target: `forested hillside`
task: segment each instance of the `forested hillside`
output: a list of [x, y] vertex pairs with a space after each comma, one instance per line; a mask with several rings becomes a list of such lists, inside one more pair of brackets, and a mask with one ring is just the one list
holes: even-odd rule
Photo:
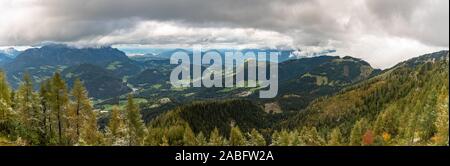
[[247, 100], [231, 100], [227, 101], [221, 101], [199, 102], [177, 108], [173, 111], [161, 116], [153, 121], [152, 120], [151, 126], [171, 126], [171, 123], [179, 121], [185, 122], [191, 126], [192, 130], [196, 133], [202, 132], [208, 134], [216, 128], [218, 128], [221, 133], [228, 135], [232, 126], [237, 126], [241, 127], [242, 131], [247, 132], [257, 128], [267, 128], [271, 125], [269, 119], [269, 115], [258, 106]]
[[[207, 134], [215, 145], [244, 145], [244, 137], [239, 128], [233, 124], [241, 124], [247, 130], [265, 125], [264, 121], [260, 121], [264, 114], [262, 110], [248, 101], [234, 101], [211, 103], [197, 103], [189, 106], [181, 107], [164, 115], [151, 122], [148, 127], [144, 124], [139, 107], [130, 95], [123, 111], [118, 107], [113, 107], [109, 115], [107, 124], [102, 130], [97, 122], [100, 112], [94, 109], [86, 91], [81, 81], [77, 79], [73, 82], [73, 87], [69, 89], [59, 73], [55, 73], [55, 75], [41, 84], [39, 91], [34, 91], [32, 79], [26, 73], [17, 91], [11, 90], [7, 82], [4, 73], [0, 71], [0, 136], [2, 145], [205, 145], [209, 144], [206, 138]], [[218, 130], [230, 132], [230, 139], [236, 141], [226, 141]], [[260, 142], [264, 140], [257, 130], [251, 131]], [[212, 121], [202, 121], [211, 117]], [[195, 112], [185, 113], [192, 110], [199, 110]], [[195, 132], [189, 127], [193, 125]], [[227, 117], [234, 119], [223, 119]], [[216, 125], [216, 127], [207, 127]]]
[[[312, 103], [309, 107], [297, 115], [282, 123], [282, 126], [292, 129], [316, 128], [319, 137], [330, 138], [333, 144], [358, 145], [415, 145], [448, 144], [448, 108], [449, 72], [448, 51], [427, 55], [404, 62], [376, 77], [351, 87], [334, 96], [321, 98]], [[291, 133], [293, 138], [298, 133]]]
[[[80, 79], [72, 78], [69, 87], [62, 75], [57, 72], [51, 78], [41, 81], [39, 90], [35, 90], [35, 84], [29, 74], [25, 73], [17, 90], [11, 89], [4, 73], [0, 71], [0, 145], [149, 145], [158, 146], [181, 145], [185, 146], [196, 145], [246, 145], [251, 146], [272, 145], [276, 146], [327, 145], [448, 145], [448, 135], [449, 71], [448, 51], [443, 51], [412, 59], [387, 70], [376, 76], [347, 86], [336, 94], [316, 99], [305, 108], [297, 110], [295, 115], [284, 119], [277, 115], [265, 111], [260, 103], [249, 100], [236, 99], [228, 100], [207, 100], [176, 106], [145, 123], [142, 117], [152, 112], [142, 112], [140, 106], [130, 93], [124, 106], [113, 106], [110, 111], [95, 109], [86, 89]], [[99, 123], [99, 119], [104, 119], [106, 123]]]

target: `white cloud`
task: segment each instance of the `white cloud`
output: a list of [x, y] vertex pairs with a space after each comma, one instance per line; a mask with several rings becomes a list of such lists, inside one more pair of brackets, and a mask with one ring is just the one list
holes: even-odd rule
[[385, 69], [393, 66], [398, 63], [420, 55], [443, 50], [448, 50], [448, 47], [430, 46], [426, 45], [415, 40], [405, 38], [384, 36], [368, 35], [364, 35], [356, 39], [349, 44], [344, 45], [340, 45], [338, 51], [333, 55], [350, 55], [354, 57], [361, 58], [365, 60], [370, 63], [373, 67]]
[[239, 47], [248, 47], [252, 48], [267, 47], [279, 48], [282, 47], [293, 47], [293, 40], [290, 36], [274, 31], [263, 30], [252, 28], [235, 28], [225, 27], [221, 28], [215, 27], [195, 27], [177, 22], [144, 21], [143, 21], [138, 23], [135, 27], [124, 29], [119, 29], [105, 36], [98, 36], [79, 41], [71, 42], [71, 44], [78, 45], [97, 45], [131, 44], [142, 43], [149, 46], [174, 45], [180, 45], [184, 47], [189, 47], [193, 45], [200, 44], [206, 47], [218, 47], [222, 48]]
[[323, 0], [171, 0], [75, 0], [0, 0], [0, 46], [23, 45], [34, 45], [48, 41], [69, 43], [81, 46], [119, 44], [137, 44], [155, 46], [186, 47], [195, 44], [203, 44], [214, 47], [292, 47], [307, 50], [336, 49], [338, 54], [343, 53], [367, 60], [378, 67], [389, 67], [401, 60], [439, 49], [448, 49], [449, 41], [449, 0], [341, 0], [337, 1]]

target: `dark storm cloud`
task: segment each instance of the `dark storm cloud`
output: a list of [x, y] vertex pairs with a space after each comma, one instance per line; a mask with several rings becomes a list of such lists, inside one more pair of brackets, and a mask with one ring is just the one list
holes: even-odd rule
[[[176, 44], [214, 43], [257, 46], [281, 46], [301, 48], [305, 50], [337, 49], [349, 54], [375, 54], [368, 58], [379, 55], [367, 48], [380, 47], [394, 47], [386, 43], [403, 43], [403, 49], [418, 48], [423, 52], [439, 48], [448, 48], [449, 42], [449, 0], [443, 0], [125, 0], [1, 0], [0, 5], [0, 45], [30, 45], [48, 41], [64, 42], [84, 45], [107, 44]], [[385, 51], [378, 54], [383, 55]]]
[[[70, 41], [94, 35], [105, 35], [119, 29], [131, 28], [137, 23], [142, 20], [179, 21], [192, 26], [223, 26], [247, 28], [254, 28], [277, 31], [276, 32], [297, 34], [301, 32], [302, 41], [308, 44], [314, 44], [330, 38], [340, 40], [345, 37], [341, 33], [348, 33], [351, 27], [338, 21], [347, 17], [355, 18], [364, 15], [365, 10], [355, 11], [355, 8], [366, 8], [374, 15], [367, 18], [358, 18], [349, 21], [363, 24], [368, 29], [376, 22], [383, 26], [387, 32], [397, 35], [412, 37], [432, 45], [448, 45], [448, 38], [442, 38], [440, 34], [438, 39], [434, 39], [437, 35], [430, 34], [426, 35], [417, 35], [417, 31], [423, 33], [420, 28], [424, 26], [430, 28], [429, 32], [439, 32], [448, 33], [448, 18], [448, 0], [368, 0], [364, 1], [346, 0], [335, 1], [313, 0], [129, 0], [125, 1], [119, 0], [80, 0], [74, 1], [52, 0], [36, 1], [30, 0], [31, 7], [40, 8], [36, 17], [43, 19], [43, 23], [48, 24], [47, 29], [51, 32], [28, 39], [19, 35], [14, 37], [18, 42], [25, 41], [33, 42], [40, 39]], [[428, 23], [427, 25], [420, 25], [419, 22]]]
[[[258, 28], [258, 29], [279, 31], [284, 33], [293, 31], [298, 29], [306, 33], [315, 33], [319, 34], [324, 32], [331, 33], [341, 32], [338, 26], [333, 26], [335, 19], [328, 16], [333, 13], [327, 13], [326, 10], [321, 8], [320, 2], [311, 0], [283, 0], [279, 1], [269, 0], [141, 0], [119, 1], [100, 0], [78, 1], [68, 1], [53, 0], [46, 1], [41, 5], [48, 9], [47, 14], [53, 16], [67, 16], [68, 20], [76, 21], [85, 20], [101, 21], [108, 20], [114, 21], [118, 19], [136, 18], [141, 20], [180, 21], [195, 27], [203, 26], [222, 27]], [[307, 41], [314, 43], [318, 36], [313, 35]]]

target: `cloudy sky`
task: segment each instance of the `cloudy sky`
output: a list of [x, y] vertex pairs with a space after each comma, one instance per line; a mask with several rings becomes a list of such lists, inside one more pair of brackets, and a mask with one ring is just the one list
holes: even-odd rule
[[443, 0], [126, 0], [0, 0], [0, 46], [34, 46], [49, 42], [61, 42], [81, 46], [116, 45], [143, 45], [147, 47], [188, 47], [194, 44], [200, 44], [211, 47], [262, 48], [285, 48], [302, 49], [303, 53], [316, 52], [328, 49], [337, 49], [336, 55], [349, 55], [361, 58], [380, 68], [389, 67], [403, 60], [426, 53], [449, 48], [449, 0]]

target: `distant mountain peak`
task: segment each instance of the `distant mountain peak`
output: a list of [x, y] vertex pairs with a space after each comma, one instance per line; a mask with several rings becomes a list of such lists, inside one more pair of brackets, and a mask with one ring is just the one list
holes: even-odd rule
[[22, 52], [20, 51], [19, 51], [12, 47], [10, 47], [3, 50], [0, 50], [0, 54], [1, 54], [10, 58], [14, 58]]
[[55, 71], [64, 69], [73, 66], [87, 63], [99, 66], [105, 69], [112, 71], [115, 75], [119, 77], [132, 74], [140, 71], [141, 67], [135, 62], [127, 57], [125, 53], [117, 49], [107, 46], [108, 47], [88, 48], [78, 48], [62, 44], [50, 44], [37, 48], [27, 49], [12, 60], [5, 60], [5, 62], [0, 64], [8, 74], [10, 83], [15, 87], [20, 82], [21, 74], [25, 71], [35, 74], [37, 78], [44, 78], [52, 75]]
[[418, 57], [413, 58], [400, 63], [393, 67], [394, 68], [396, 68], [402, 66], [406, 66], [413, 67], [417, 65], [429, 62], [434, 62], [442, 60], [447, 60], [448, 62], [449, 56], [449, 50], [443, 50], [436, 52], [422, 55]]
[[47, 44], [42, 46], [41, 49], [76, 49], [83, 50], [87, 49], [92, 50], [119, 50], [117, 49], [107, 45], [95, 46], [91, 46], [81, 47], [73, 45], [71, 45], [60, 43], [50, 43], [52, 44]]

